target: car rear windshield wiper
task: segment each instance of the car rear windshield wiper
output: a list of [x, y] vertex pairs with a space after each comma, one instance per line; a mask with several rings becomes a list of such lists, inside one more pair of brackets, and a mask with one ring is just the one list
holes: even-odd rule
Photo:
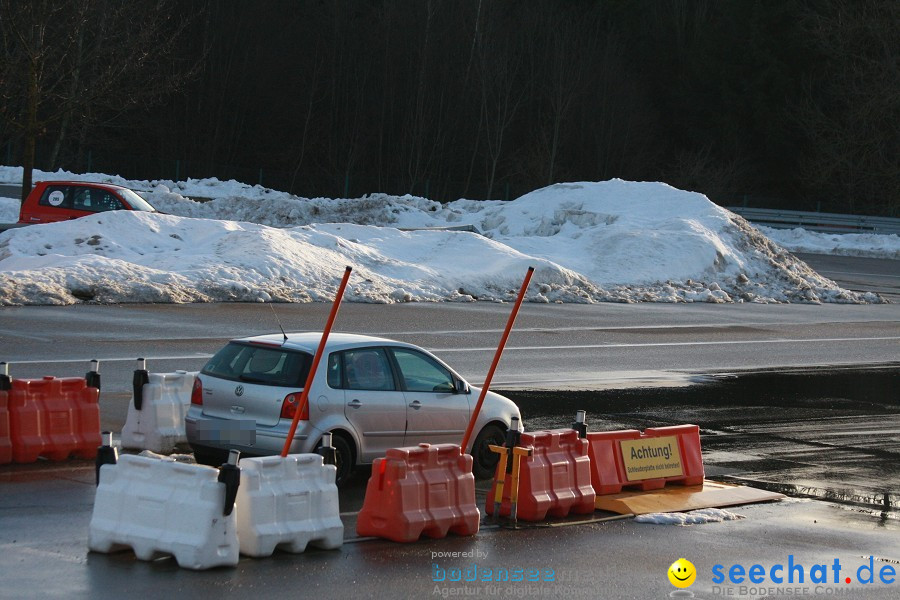
[[263, 379], [250, 376], [241, 374], [243, 375], [239, 375], [239, 380], [244, 382], [253, 383], [265, 383], [268, 381]]

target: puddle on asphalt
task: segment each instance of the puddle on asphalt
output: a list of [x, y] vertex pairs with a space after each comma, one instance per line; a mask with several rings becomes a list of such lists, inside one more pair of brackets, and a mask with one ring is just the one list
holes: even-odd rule
[[527, 430], [571, 427], [576, 410], [586, 410], [589, 431], [607, 431], [692, 423], [700, 426], [707, 476], [741, 482], [798, 497], [812, 497], [880, 510], [900, 511], [900, 365], [894, 364], [868, 368], [806, 369], [777, 373], [755, 373], [703, 376], [694, 386], [590, 391], [497, 390], [519, 404]]
[[[900, 366], [891, 365], [877, 368], [828, 370], [815, 369], [778, 373], [761, 373], [710, 375], [696, 378], [694, 385], [678, 387], [611, 389], [598, 391], [496, 390], [518, 403], [529, 430], [569, 426], [577, 410], [586, 410], [590, 416], [627, 422], [639, 421], [643, 415], [649, 427], [656, 424], [656, 419], [671, 420], [672, 416], [688, 412], [704, 422], [700, 425], [712, 428], [719, 424], [730, 425], [750, 408], [765, 408], [771, 417], [775, 408], [779, 419], [790, 417], [809, 418], [812, 414], [833, 416], [837, 414], [900, 414]], [[760, 415], [754, 415], [751, 420], [759, 420]]]

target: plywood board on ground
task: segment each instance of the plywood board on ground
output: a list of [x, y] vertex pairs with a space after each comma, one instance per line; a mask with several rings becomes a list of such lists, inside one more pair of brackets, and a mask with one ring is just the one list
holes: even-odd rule
[[705, 508], [719, 508], [744, 504], [776, 500], [784, 498], [783, 494], [767, 491], [745, 486], [732, 485], [709, 481], [705, 481], [701, 486], [669, 486], [661, 489], [644, 492], [626, 492], [596, 497], [595, 509], [624, 514], [642, 514], [664, 512], [679, 512]]

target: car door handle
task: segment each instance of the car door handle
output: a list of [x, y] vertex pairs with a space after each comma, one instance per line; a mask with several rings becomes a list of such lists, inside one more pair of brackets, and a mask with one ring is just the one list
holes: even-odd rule
[[422, 403], [418, 400], [411, 402], [408, 406], [410, 407], [418, 410], [422, 407]]
[[361, 400], [355, 399], [348, 403], [348, 406], [355, 408], [359, 408], [362, 404]]

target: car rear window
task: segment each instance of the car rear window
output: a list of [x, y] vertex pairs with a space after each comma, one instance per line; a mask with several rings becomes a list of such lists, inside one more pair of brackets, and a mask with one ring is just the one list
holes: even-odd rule
[[49, 206], [68, 209], [72, 209], [72, 197], [70, 187], [66, 186], [53, 185], [46, 188], [38, 202], [39, 206]]
[[394, 391], [398, 389], [396, 385], [388, 356], [384, 348], [372, 347], [365, 347], [331, 354], [328, 361], [327, 380], [329, 387], [336, 389], [384, 391]]
[[304, 387], [313, 356], [306, 353], [269, 346], [240, 342], [231, 342], [212, 357], [201, 372], [204, 374], [225, 379], [272, 386]]

